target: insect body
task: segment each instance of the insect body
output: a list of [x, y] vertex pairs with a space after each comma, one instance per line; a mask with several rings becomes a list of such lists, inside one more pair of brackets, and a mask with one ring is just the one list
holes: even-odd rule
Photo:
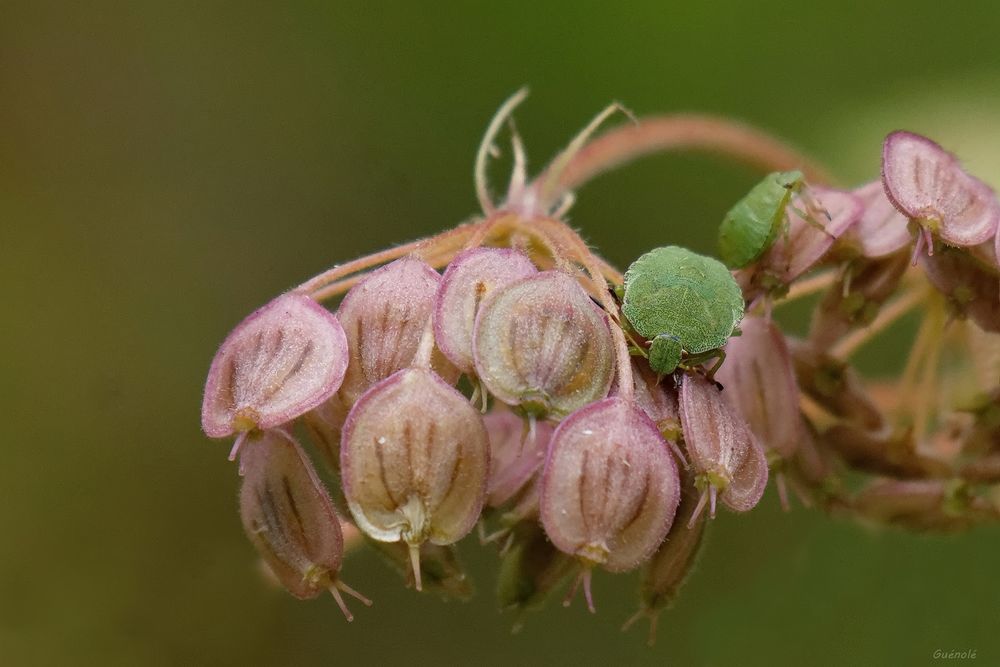
[[693, 366], [713, 358], [720, 359], [711, 372], [720, 366], [724, 355], [721, 349], [740, 322], [744, 311], [744, 302], [741, 290], [726, 267], [718, 261], [675, 246], [667, 246], [647, 253], [634, 262], [626, 272], [622, 311], [632, 328], [649, 341], [649, 362], [652, 369], [661, 374], [671, 373], [680, 365]]
[[718, 240], [721, 259], [726, 265], [733, 269], [743, 268], [760, 258], [773, 244], [778, 234], [787, 224], [786, 212], [794, 195], [805, 186], [804, 175], [800, 171], [772, 172], [729, 210], [720, 227]]

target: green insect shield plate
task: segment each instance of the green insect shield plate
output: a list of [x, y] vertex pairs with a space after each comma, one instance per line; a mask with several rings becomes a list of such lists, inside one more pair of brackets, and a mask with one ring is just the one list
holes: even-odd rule
[[622, 311], [634, 330], [648, 340], [664, 333], [677, 338], [686, 353], [695, 354], [709, 351], [723, 346], [741, 320], [744, 312], [744, 300], [741, 290], [729, 271], [721, 262], [676, 246], [667, 246], [648, 252], [635, 261], [626, 272]]

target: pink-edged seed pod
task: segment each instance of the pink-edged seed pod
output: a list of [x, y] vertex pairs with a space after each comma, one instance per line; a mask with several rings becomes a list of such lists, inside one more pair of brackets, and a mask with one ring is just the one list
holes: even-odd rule
[[[779, 462], [791, 459], [802, 437], [802, 426], [799, 408], [799, 391], [794, 372], [794, 365], [783, 334], [775, 323], [762, 317], [745, 317], [741, 324], [742, 335], [730, 339], [726, 347], [726, 362], [715, 377], [725, 388], [726, 394], [747, 423], [757, 440], [773, 458], [776, 466], [780, 468]], [[788, 508], [784, 479], [779, 469], [776, 480], [783, 507]]]
[[492, 395], [532, 417], [557, 419], [607, 395], [611, 385], [614, 367], [614, 347], [607, 318], [573, 277], [559, 271], [544, 271], [496, 290], [483, 304], [477, 317], [473, 339], [476, 373]]
[[964, 249], [946, 248], [932, 256], [925, 256], [920, 261], [928, 279], [935, 288], [947, 298], [949, 306], [954, 314], [962, 318], [969, 318], [985, 331], [1000, 333], [1000, 271], [993, 267], [976, 259]]
[[[212, 362], [206, 383], [202, 408], [202, 427], [207, 436], [219, 438], [277, 427], [291, 421], [325, 401], [342, 385], [348, 361], [348, 348], [344, 330], [336, 318], [323, 307], [304, 294], [288, 293], [275, 299], [249, 316], [232, 331], [220, 347]], [[230, 458], [234, 459], [243, 437], [237, 440]]]
[[907, 247], [911, 243], [912, 235], [909, 229], [909, 219], [897, 210], [886, 196], [884, 186], [878, 179], [853, 190], [852, 194], [858, 198], [864, 207], [858, 221], [841, 236], [840, 243], [853, 249], [856, 254], [871, 259], [882, 258], [893, 254]]
[[929, 255], [934, 252], [932, 237], [936, 236], [947, 244], [955, 246], [973, 246], [987, 241], [995, 234], [1000, 223], [1000, 203], [990, 188], [963, 170], [956, 157], [928, 138], [909, 132], [897, 131], [888, 135], [884, 141], [882, 157], [882, 180], [887, 197], [900, 212], [907, 216], [920, 227], [914, 258], [925, 249]]
[[[426, 263], [406, 256], [374, 271], [350, 289], [338, 309], [337, 316], [345, 330], [350, 352], [349, 362], [341, 391], [343, 404], [350, 406], [370, 387], [411, 364], [433, 313], [434, 299], [441, 281], [440, 275]], [[440, 353], [434, 368], [448, 380], [457, 379], [454, 368]]]
[[491, 467], [486, 502], [486, 506], [496, 508], [504, 506], [519, 494], [542, 467], [554, 426], [544, 422], [537, 425], [534, 437], [529, 437], [526, 421], [506, 408], [499, 406], [484, 416], [483, 420], [489, 436], [491, 455]]
[[768, 478], [768, 462], [764, 451], [741, 415], [716, 385], [699, 374], [685, 374], [681, 381], [679, 403], [685, 442], [697, 482], [702, 491], [698, 510], [692, 523], [703, 509], [706, 501], [710, 501], [710, 514], [714, 517], [716, 495], [728, 507], [737, 512], [746, 512], [756, 506], [763, 494]]
[[244, 475], [240, 493], [240, 512], [245, 531], [274, 576], [291, 594], [300, 599], [310, 599], [327, 590], [333, 595], [348, 621], [354, 620], [340, 595], [341, 590], [370, 606], [370, 601], [339, 580], [344, 546], [340, 522], [330, 498], [300, 446], [290, 436], [279, 430], [270, 430], [252, 435], [241, 453], [241, 465]]
[[594, 612], [589, 575], [595, 565], [612, 572], [621, 572], [633, 569], [649, 558], [670, 529], [680, 496], [680, 484], [677, 465], [656, 426], [635, 403], [621, 397], [612, 397], [597, 402], [573, 413], [560, 424], [552, 438], [542, 478], [540, 509], [541, 522], [549, 538], [558, 549], [580, 560], [581, 572], [577, 583], [583, 582], [588, 608]]
[[373, 539], [388, 542], [402, 541], [409, 545], [417, 590], [422, 590], [419, 561], [419, 547], [426, 541], [440, 545], [452, 544], [468, 533], [479, 517], [485, 498], [490, 461], [488, 436], [479, 413], [464, 396], [425, 366], [399, 371], [368, 390], [351, 409], [343, 430], [340, 455], [343, 489], [351, 512], [359, 528]]
[[536, 268], [524, 253], [510, 248], [479, 247], [464, 251], [455, 257], [446, 269], [435, 299], [434, 312], [434, 330], [437, 343], [442, 353], [464, 374], [474, 375], [473, 332], [476, 316], [484, 299], [495, 290], [537, 272]]

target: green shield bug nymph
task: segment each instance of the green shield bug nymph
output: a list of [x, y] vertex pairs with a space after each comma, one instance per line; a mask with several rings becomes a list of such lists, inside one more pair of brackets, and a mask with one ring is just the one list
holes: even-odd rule
[[743, 268], [760, 258], [771, 246], [787, 221], [786, 212], [794, 195], [805, 186], [804, 175], [799, 171], [787, 171], [770, 173], [732, 207], [725, 217], [720, 227], [718, 240], [720, 256], [725, 264], [733, 269]]
[[716, 357], [720, 359], [712, 372], [719, 366], [724, 355], [721, 349], [738, 325], [744, 313], [744, 300], [741, 290], [727, 268], [720, 262], [674, 245], [656, 249], [643, 255], [631, 265], [625, 275], [622, 311], [633, 329], [650, 342], [649, 361], [652, 369], [661, 374], [671, 373], [680, 365], [693, 366]]

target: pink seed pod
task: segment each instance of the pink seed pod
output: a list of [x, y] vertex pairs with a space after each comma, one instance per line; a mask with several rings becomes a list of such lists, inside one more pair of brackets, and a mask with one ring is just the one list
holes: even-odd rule
[[572, 277], [559, 271], [545, 271], [498, 289], [481, 306], [476, 322], [473, 341], [476, 373], [495, 397], [533, 417], [558, 419], [594, 401], [606, 396], [611, 385], [614, 366], [614, 346], [607, 318]]
[[434, 313], [434, 332], [437, 343], [442, 353], [463, 373], [470, 375], [474, 373], [474, 363], [472, 342], [475, 319], [483, 300], [495, 290], [537, 272], [535, 267], [525, 254], [513, 249], [480, 247], [464, 251], [455, 257], [445, 272], [435, 300]]
[[792, 359], [783, 335], [775, 323], [762, 317], [748, 316], [741, 323], [742, 335], [730, 338], [726, 348], [726, 362], [716, 374], [716, 378], [725, 388], [726, 394], [745, 420], [761, 445], [785, 459], [792, 457], [802, 436], [799, 409], [799, 394]]
[[489, 437], [491, 453], [491, 468], [486, 503], [488, 507], [496, 508], [505, 505], [521, 492], [544, 463], [545, 455], [554, 427], [547, 423], [537, 424], [534, 436], [530, 438], [524, 419], [504, 408], [496, 408], [483, 418]]
[[482, 509], [488, 478], [490, 454], [488, 436], [479, 413], [464, 396], [430, 370], [423, 368], [410, 368], [398, 372], [369, 389], [353, 407], [344, 426], [341, 447], [341, 469], [344, 492], [351, 512], [359, 528], [373, 539], [388, 542], [404, 541], [409, 545], [417, 590], [422, 590], [419, 561], [419, 547], [426, 541], [440, 545], [452, 544], [468, 533], [474, 525]]
[[886, 196], [884, 187], [879, 179], [858, 188], [852, 192], [861, 202], [864, 208], [862, 213], [856, 224], [848, 229], [840, 239], [841, 243], [853, 248], [857, 254], [869, 258], [876, 259], [891, 255], [910, 245], [912, 235], [908, 228], [909, 219], [898, 211]]
[[590, 585], [590, 571], [596, 564], [612, 572], [629, 571], [648, 559], [670, 529], [679, 500], [680, 486], [677, 466], [655, 425], [635, 403], [620, 397], [611, 397], [592, 404], [572, 414], [560, 424], [552, 438], [542, 478], [540, 512], [542, 525], [553, 544], [562, 551], [579, 559], [585, 595], [589, 610], [594, 611]]
[[246, 533], [277, 580], [293, 595], [301, 599], [314, 598], [326, 589], [332, 593], [348, 621], [354, 620], [339, 592], [343, 591], [369, 605], [370, 601], [339, 580], [344, 545], [340, 523], [331, 500], [301, 448], [291, 437], [279, 430], [271, 430], [251, 436], [241, 455], [241, 464], [244, 474], [240, 495], [241, 517]]
[[697, 517], [708, 499], [711, 503], [711, 514], [714, 518], [716, 494], [732, 511], [743, 512], [751, 510], [762, 497], [768, 478], [768, 464], [764, 451], [739, 413], [726, 398], [726, 392], [721, 391], [711, 382], [698, 374], [685, 374], [681, 382], [679, 397], [680, 410], [686, 445], [699, 486], [702, 490]]
[[826, 211], [826, 215], [815, 215], [808, 221], [793, 210], [789, 210], [787, 234], [779, 234], [774, 244], [761, 261], [764, 270], [781, 284], [788, 285], [823, 259], [834, 243], [839, 238], [859, 220], [864, 210], [863, 202], [852, 193], [819, 187], [810, 189], [809, 194], [816, 200], [812, 206], [806, 206], [800, 195], [794, 202], [794, 209], [806, 211], [817, 206]]
[[[371, 273], [350, 290], [340, 305], [337, 316], [345, 330], [350, 352], [349, 362], [341, 391], [343, 404], [350, 406], [370, 387], [398, 371], [411, 365], [433, 311], [434, 299], [441, 281], [440, 275], [423, 261], [407, 257], [395, 261]], [[449, 379], [456, 377], [447, 360], [440, 358], [434, 368]]]
[[960, 317], [970, 319], [985, 331], [1000, 333], [1000, 271], [974, 258], [964, 250], [953, 248], [946, 248], [932, 256], [922, 257], [921, 263], [928, 279], [938, 291], [945, 295], [953, 312]]
[[678, 444], [683, 439], [678, 407], [677, 392], [672, 379], [666, 378], [662, 381], [647, 364], [632, 361], [633, 394], [635, 402], [656, 425], [661, 434], [684, 467], [688, 465], [687, 460]]
[[[278, 297], [246, 318], [226, 338], [213, 359], [206, 384], [202, 409], [202, 428], [209, 437], [226, 437], [238, 432], [269, 429], [287, 423], [325, 401], [341, 386], [347, 365], [348, 350], [344, 329], [331, 313], [305, 295], [289, 293]], [[241, 438], [230, 459], [235, 457]]]
[[996, 232], [1000, 217], [1000, 204], [989, 187], [963, 170], [956, 157], [928, 138], [910, 132], [898, 131], [888, 135], [883, 145], [882, 164], [882, 180], [887, 197], [898, 210], [920, 226], [915, 257], [925, 248], [929, 255], [933, 253], [932, 234], [951, 246], [973, 246], [989, 240]]

